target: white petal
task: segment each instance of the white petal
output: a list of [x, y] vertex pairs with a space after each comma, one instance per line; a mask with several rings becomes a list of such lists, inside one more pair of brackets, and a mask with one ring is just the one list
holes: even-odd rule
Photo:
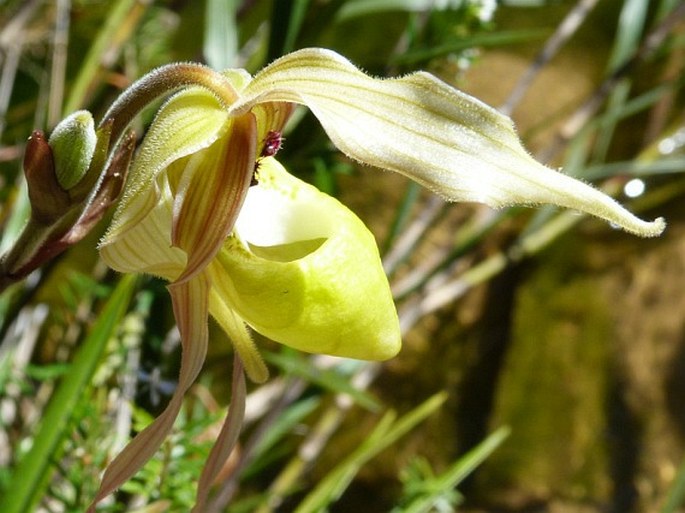
[[305, 49], [285, 56], [265, 68], [242, 92], [241, 99], [232, 106], [231, 112], [235, 114], [244, 112], [263, 102], [288, 101], [307, 105], [317, 117], [332, 140], [341, 150], [356, 160], [404, 174], [451, 201], [477, 201], [496, 207], [518, 204], [526, 205], [548, 203], [589, 213], [616, 224], [626, 230], [644, 236], [658, 235], [665, 227], [663, 219], [647, 222], [640, 220], [608, 196], [580, 181], [546, 167], [534, 160], [522, 146], [510, 119], [472, 97], [454, 89], [431, 75], [421, 72], [396, 79], [375, 79], [366, 75], [337, 53], [321, 49]]

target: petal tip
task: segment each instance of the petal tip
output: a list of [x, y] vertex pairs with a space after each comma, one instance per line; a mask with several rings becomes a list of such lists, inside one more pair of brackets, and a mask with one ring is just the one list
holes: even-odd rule
[[663, 217], [659, 217], [651, 221], [644, 221], [630, 214], [630, 219], [623, 218], [618, 222], [612, 219], [608, 219], [611, 223], [613, 227], [618, 228], [637, 236], [644, 238], [651, 238], [660, 236], [664, 231], [667, 225], [666, 221]]
[[667, 225], [666, 220], [662, 217], [658, 217], [653, 221], [648, 223], [643, 232], [637, 234], [643, 237], [656, 237], [661, 235], [664, 231]]

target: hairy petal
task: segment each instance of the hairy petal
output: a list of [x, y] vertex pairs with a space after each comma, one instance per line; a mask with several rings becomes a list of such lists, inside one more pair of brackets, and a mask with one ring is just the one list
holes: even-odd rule
[[258, 153], [260, 153], [268, 133], [272, 131], [282, 132], [288, 120], [292, 114], [296, 106], [292, 103], [288, 102], [272, 102], [268, 103], [256, 105], [252, 112], [255, 116], [257, 120], [258, 134]]
[[196, 378], [204, 362], [206, 356], [208, 336], [208, 300], [209, 286], [205, 275], [200, 275], [195, 278], [178, 284], [169, 284], [169, 289], [172, 300], [175, 317], [180, 331], [182, 344], [182, 359], [178, 385], [168, 405], [161, 415], [134, 438], [112, 462], [108, 467], [103, 477], [100, 488], [88, 511], [94, 513], [96, 504], [135, 474], [155, 453], [171, 430], [180, 410], [184, 395]]
[[144, 273], [155, 275], [172, 281], [181, 274], [186, 266], [187, 259], [185, 253], [181, 249], [172, 247], [171, 238], [172, 210], [173, 200], [168, 181], [166, 176], [160, 176], [158, 181], [160, 194], [159, 199], [154, 191], [148, 191], [138, 197], [137, 201], [144, 205], [148, 213], [140, 222], [116, 238], [105, 239], [100, 245], [100, 255], [108, 266], [119, 272]]
[[105, 236], [105, 241], [115, 238], [141, 221], [150, 209], [150, 203], [139, 204], [138, 197], [149, 190], [155, 190], [155, 182], [158, 175], [172, 162], [208, 147], [220, 136], [228, 119], [228, 114], [217, 99], [209, 92], [201, 88], [189, 88], [171, 98], [159, 111], [145, 138], [129, 172], [128, 182], [111, 224]]
[[221, 137], [210, 147], [188, 158], [185, 171], [175, 198], [172, 238], [173, 244], [184, 251], [188, 256], [187, 266], [182, 276], [176, 279], [180, 281], [191, 277], [202, 270], [215, 255], [234, 225], [252, 178], [256, 157], [256, 132], [255, 119], [250, 113], [232, 120], [225, 135]]
[[476, 99], [453, 88], [429, 74], [421, 72], [395, 79], [375, 79], [364, 74], [348, 61], [334, 52], [322, 49], [305, 49], [287, 55], [264, 68], [242, 92], [241, 97], [231, 108], [231, 113], [241, 113], [262, 102], [288, 101], [304, 104], [315, 114], [336, 146], [351, 157], [361, 162], [402, 173], [451, 201], [477, 201], [496, 207], [548, 203], [585, 212], [602, 218], [640, 236], [656, 236], [666, 227], [663, 219], [647, 222], [640, 220], [608, 196], [582, 182], [544, 166], [533, 159], [522, 146], [511, 120]]

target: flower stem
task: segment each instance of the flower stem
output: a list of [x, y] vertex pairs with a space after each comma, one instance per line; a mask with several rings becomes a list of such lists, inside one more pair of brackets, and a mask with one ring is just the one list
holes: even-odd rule
[[219, 101], [228, 108], [238, 97], [237, 93], [228, 79], [220, 73], [206, 66], [192, 63], [175, 63], [160, 67], [147, 74], [129, 87], [111, 106], [100, 123], [100, 128], [111, 121], [112, 127], [109, 148], [113, 148], [129, 124], [149, 103], [162, 96], [184, 87], [195, 86], [203, 87], [215, 95]]

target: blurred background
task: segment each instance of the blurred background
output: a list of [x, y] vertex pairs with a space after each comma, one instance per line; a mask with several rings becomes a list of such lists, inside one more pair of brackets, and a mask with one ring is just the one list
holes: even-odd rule
[[[641, 240], [581, 215], [549, 208], [492, 210], [475, 204], [447, 204], [399, 175], [359, 168], [336, 151], [312, 116], [302, 110], [278, 157], [290, 171], [348, 204], [376, 234], [397, 303], [405, 340], [401, 355], [382, 365], [310, 356], [259, 339], [272, 376], [265, 386], [248, 385], [248, 412], [240, 446], [228, 462], [208, 511], [511, 512], [679, 512], [685, 495], [685, 159], [684, 67], [685, 61], [685, 3], [680, 0], [54, 0], [0, 0], [0, 249], [10, 246], [29, 211], [21, 167], [24, 144], [33, 129], [49, 131], [64, 115], [84, 107], [98, 119], [127, 85], [156, 66], [179, 60], [202, 61], [217, 69], [240, 66], [254, 73], [272, 59], [301, 47], [318, 46], [335, 49], [374, 76], [396, 76], [422, 68], [512, 116], [528, 149], [540, 160], [599, 186], [644, 218], [666, 217], [667, 233], [654, 240]], [[16, 492], [3, 511], [83, 512], [98, 486], [100, 473], [131, 435], [161, 411], [176, 383], [179, 343], [164, 282], [147, 277], [121, 278], [99, 262], [96, 247], [106, 219], [87, 238], [41, 270], [0, 294], [0, 498]], [[232, 349], [220, 330], [213, 326], [210, 355], [172, 434], [154, 459], [102, 507], [102, 511], [189, 512], [201, 468], [230, 402]], [[153, 109], [134, 123], [139, 137], [154, 113]]]

